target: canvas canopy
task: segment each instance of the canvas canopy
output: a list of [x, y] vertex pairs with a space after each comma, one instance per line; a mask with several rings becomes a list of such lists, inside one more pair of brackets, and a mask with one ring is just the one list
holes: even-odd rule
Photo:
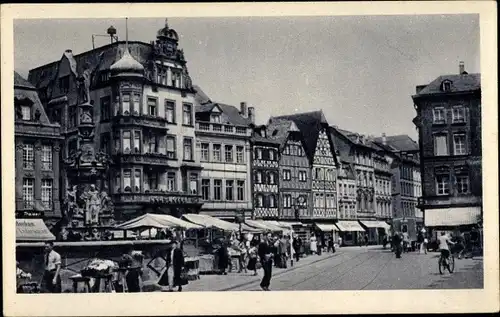
[[325, 224], [315, 223], [315, 224], [321, 231], [326, 232], [338, 231], [338, 228], [334, 225], [336, 224]]
[[198, 214], [186, 214], [182, 216], [188, 221], [203, 227], [208, 228], [215, 228], [220, 229], [226, 231], [238, 231], [239, 229], [238, 224], [231, 223], [208, 215]]
[[271, 221], [257, 220], [245, 220], [245, 221], [249, 226], [260, 229], [265, 231], [280, 232], [285, 230], [287, 228], [284, 228], [272, 223]]
[[386, 230], [388, 230], [390, 229], [390, 225], [385, 222], [381, 221], [361, 221], [362, 224], [368, 228], [382, 228]]
[[363, 232], [365, 231], [357, 221], [339, 221], [335, 224], [339, 229], [340, 231], [345, 232]]
[[462, 225], [468, 225], [477, 224], [479, 217], [481, 214], [481, 207], [455, 207], [453, 208], [427, 209], [425, 211], [425, 226], [431, 227], [448, 226], [452, 227]]
[[161, 229], [166, 228], [171, 228], [194, 229], [201, 229], [201, 227], [197, 225], [174, 217], [169, 215], [152, 214], [148, 213], [128, 221], [117, 226], [116, 228], [123, 230], [128, 230], [150, 228], [157, 228]]
[[35, 242], [46, 241], [51, 241], [55, 240], [55, 237], [50, 231], [45, 224], [42, 219], [16, 219], [16, 241], [31, 241]]

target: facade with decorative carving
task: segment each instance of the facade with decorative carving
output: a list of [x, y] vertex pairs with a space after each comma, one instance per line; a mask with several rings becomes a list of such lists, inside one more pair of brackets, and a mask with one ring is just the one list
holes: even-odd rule
[[39, 98], [35, 87], [14, 71], [14, 92], [15, 126], [15, 204], [16, 218], [42, 218], [51, 227], [61, 218], [60, 194], [60, 155], [62, 138], [59, 124], [50, 122], [48, 117]]
[[239, 111], [235, 106], [212, 102], [199, 87], [195, 87], [197, 92], [196, 117], [196, 148], [203, 169], [201, 173], [201, 195], [203, 206], [201, 212], [220, 218], [235, 220], [237, 216], [252, 217], [251, 165], [251, 142], [252, 130], [251, 126], [254, 116], [254, 111], [253, 107], [247, 108], [243, 102]]
[[279, 164], [280, 158], [280, 144], [278, 140], [272, 139], [268, 136], [268, 131], [265, 125], [254, 127], [252, 139], [252, 151], [253, 155], [252, 164], [252, 173], [253, 177], [252, 192], [254, 208], [253, 209], [253, 218], [275, 220], [280, 219], [280, 196], [279, 185], [281, 181], [280, 176]]
[[455, 228], [459, 226], [468, 226], [477, 224], [482, 214], [482, 176], [481, 111], [481, 87], [480, 74], [468, 74], [461, 62], [458, 74], [443, 75], [426, 85], [417, 86], [416, 93], [412, 98], [417, 115], [414, 122], [419, 132], [419, 144], [422, 179], [422, 197], [419, 202], [419, 207], [424, 213], [425, 227], [438, 227]]
[[195, 148], [195, 94], [187, 68], [183, 51], [178, 46], [179, 36], [167, 24], [157, 32], [157, 40], [151, 43], [135, 42], [116, 42], [75, 56], [68, 49], [59, 61], [30, 70], [29, 80], [39, 91], [49, 116], [56, 122], [60, 122], [65, 139], [63, 152], [66, 162], [63, 178], [63, 194], [72, 193], [73, 187], [82, 181], [82, 163], [101, 166], [95, 171], [89, 168], [86, 188], [77, 188], [77, 198], [91, 190], [90, 184], [94, 184], [98, 192], [109, 194], [114, 206], [114, 213], [109, 217], [123, 220], [151, 210], [177, 215], [198, 210], [201, 206], [200, 193], [201, 166]]

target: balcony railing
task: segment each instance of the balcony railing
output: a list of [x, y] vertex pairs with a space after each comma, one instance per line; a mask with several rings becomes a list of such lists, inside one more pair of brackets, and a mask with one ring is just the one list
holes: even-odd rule
[[198, 122], [197, 125], [197, 131], [212, 132], [226, 134], [233, 134], [246, 136], [248, 132], [247, 127], [242, 127], [231, 125], [217, 123], [205, 122]]
[[115, 161], [122, 163], [142, 164], [161, 165], [166, 166], [168, 163], [170, 155], [155, 152], [153, 153], [149, 152], [143, 153], [136, 151], [126, 151], [122, 152], [115, 152]]
[[115, 203], [155, 204], [168, 205], [172, 205], [197, 204], [201, 203], [201, 196], [194, 194], [190, 194], [179, 192], [172, 192], [154, 191], [156, 192], [142, 193], [118, 193], [113, 195], [115, 199]]
[[167, 127], [168, 120], [162, 117], [150, 115], [139, 115], [133, 114], [127, 115], [123, 114], [119, 114], [112, 118], [115, 125], [134, 125], [146, 127], [151, 128], [166, 129]]

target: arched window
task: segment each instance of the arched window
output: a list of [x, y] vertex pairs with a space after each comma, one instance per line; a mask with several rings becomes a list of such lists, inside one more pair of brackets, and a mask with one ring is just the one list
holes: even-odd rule
[[255, 183], [260, 184], [262, 184], [262, 172], [260, 171], [256, 171], [255, 174]]

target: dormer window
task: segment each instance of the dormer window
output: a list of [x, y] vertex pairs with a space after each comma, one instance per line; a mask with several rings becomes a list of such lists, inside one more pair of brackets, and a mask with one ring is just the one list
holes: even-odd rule
[[446, 80], [442, 82], [442, 90], [443, 92], [447, 92], [451, 91], [451, 86], [452, 82], [448, 80]]
[[31, 107], [29, 106], [21, 106], [22, 120], [29, 121], [31, 120]]
[[211, 114], [211, 122], [215, 123], [219, 123], [221, 122], [221, 118], [220, 114]]

